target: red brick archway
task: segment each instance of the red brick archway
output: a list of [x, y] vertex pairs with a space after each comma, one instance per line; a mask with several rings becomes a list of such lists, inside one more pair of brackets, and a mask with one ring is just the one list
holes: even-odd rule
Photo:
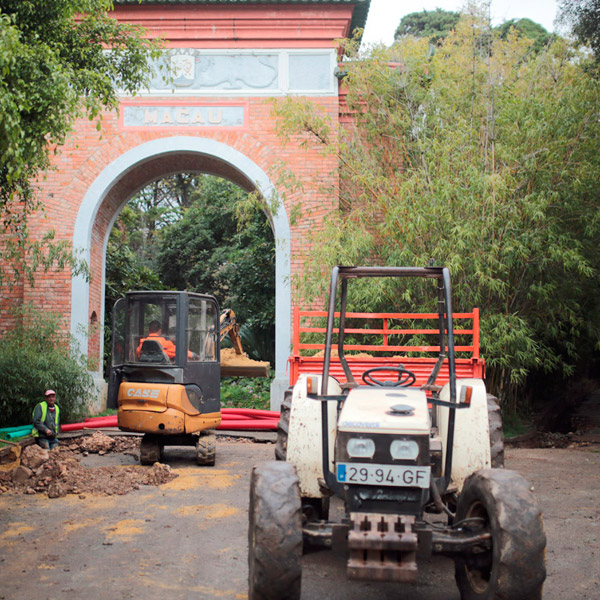
[[[147, 91], [134, 98], [122, 97], [119, 113], [105, 113], [100, 133], [91, 122], [81, 121], [55, 160], [55, 168], [39, 185], [45, 212], [30, 219], [33, 238], [54, 228], [58, 239], [67, 240], [89, 260], [92, 278], [89, 282], [65, 272], [41, 274], [32, 288], [25, 284], [11, 298], [64, 314], [66, 328], [87, 348], [98, 384], [102, 385], [102, 337], [105, 251], [109, 233], [122, 207], [142, 186], [161, 176], [192, 170], [224, 176], [245, 188], [279, 200], [279, 209], [270, 215], [277, 247], [276, 271], [277, 357], [272, 406], [276, 407], [281, 388], [287, 385], [286, 362], [290, 345], [290, 316], [295, 297], [290, 281], [301, 272], [308, 252], [307, 232], [320, 227], [325, 214], [337, 205], [337, 193], [321, 191], [337, 189], [337, 165], [333, 157], [328, 159], [292, 144], [280, 144], [270, 113], [274, 99], [289, 94], [310, 96], [337, 124], [340, 112], [338, 82], [333, 73], [338, 59], [335, 40], [347, 36], [353, 27], [364, 27], [370, 0], [184, 0], [168, 2], [157, 0], [117, 0], [114, 16], [120, 20], [144, 25], [152, 37], [160, 35], [168, 40], [161, 64], [174, 75], [169, 83], [157, 75]], [[304, 186], [302, 194], [286, 192], [278, 186], [277, 173], [284, 167], [291, 170]], [[301, 217], [291, 225], [288, 216], [292, 205], [301, 205]]]

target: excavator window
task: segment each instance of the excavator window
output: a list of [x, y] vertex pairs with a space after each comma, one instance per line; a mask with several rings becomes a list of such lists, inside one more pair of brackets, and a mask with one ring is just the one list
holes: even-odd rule
[[130, 363], [159, 363], [181, 367], [187, 362], [219, 362], [219, 315], [218, 304], [212, 297], [178, 292], [129, 292], [127, 297], [117, 302], [113, 315], [113, 366]]
[[188, 352], [194, 357], [190, 360], [211, 361], [218, 361], [217, 353], [219, 329], [218, 320], [218, 313], [216, 304], [208, 300], [200, 298], [190, 298], [188, 310], [187, 337]]
[[[177, 300], [172, 297], [153, 297], [145, 296], [138, 298], [130, 298], [128, 305], [128, 317], [129, 325], [127, 339], [127, 361], [132, 362], [159, 362], [170, 363], [176, 359]], [[145, 344], [146, 340], [153, 343]], [[151, 351], [156, 348], [156, 352]]]
[[125, 351], [125, 331], [126, 303], [125, 298], [121, 298], [116, 303], [113, 309], [113, 323], [112, 346], [112, 365], [122, 365], [125, 361], [126, 354]]

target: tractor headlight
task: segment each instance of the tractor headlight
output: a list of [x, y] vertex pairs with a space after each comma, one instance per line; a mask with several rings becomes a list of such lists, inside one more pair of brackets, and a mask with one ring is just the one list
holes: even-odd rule
[[410, 440], [393, 440], [390, 447], [390, 452], [393, 459], [402, 460], [412, 460], [416, 459], [419, 453], [419, 447], [416, 441]]
[[347, 451], [349, 456], [353, 458], [373, 458], [375, 451], [375, 444], [373, 440], [360, 438], [350, 438], [347, 443]]

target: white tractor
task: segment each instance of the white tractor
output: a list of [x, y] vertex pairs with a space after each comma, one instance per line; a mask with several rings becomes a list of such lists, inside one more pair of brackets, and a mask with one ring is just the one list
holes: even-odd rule
[[[515, 472], [498, 467], [499, 412], [480, 379], [457, 379], [449, 272], [447, 268], [365, 267], [334, 267], [332, 275], [322, 374], [302, 375], [283, 401], [275, 460], [254, 467], [251, 478], [249, 520], [249, 600], [299, 600], [301, 593], [301, 558], [303, 547], [319, 546], [347, 553], [347, 576], [351, 579], [416, 583], [419, 559], [436, 553], [454, 558], [456, 582], [463, 600], [541, 600], [545, 571], [545, 539], [541, 512], [528, 483]], [[439, 355], [426, 382], [415, 387], [416, 376], [400, 364], [396, 367], [377, 367], [362, 373], [362, 385], [357, 384], [344, 356], [348, 280], [363, 277], [406, 277], [431, 279], [436, 284], [439, 321]], [[334, 328], [339, 319], [338, 352], [347, 380], [341, 384], [329, 374]], [[330, 497], [338, 497], [343, 503], [343, 517], [336, 522], [329, 520]], [[447, 372], [447, 383], [442, 387], [436, 384], [443, 365]], [[338, 320], [336, 310], [339, 283], [341, 288]]]

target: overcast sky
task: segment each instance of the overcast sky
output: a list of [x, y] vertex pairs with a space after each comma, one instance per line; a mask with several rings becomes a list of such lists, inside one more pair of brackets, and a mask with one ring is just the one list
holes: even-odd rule
[[[459, 11], [465, 3], [461, 0], [371, 0], [369, 13], [363, 37], [363, 43], [370, 44], [382, 42], [388, 45], [392, 43], [395, 30], [403, 16], [410, 13], [439, 8], [444, 10]], [[513, 18], [529, 18], [545, 27], [549, 31], [554, 31], [553, 23], [557, 13], [557, 0], [492, 0], [491, 5], [492, 23], [496, 25]]]

